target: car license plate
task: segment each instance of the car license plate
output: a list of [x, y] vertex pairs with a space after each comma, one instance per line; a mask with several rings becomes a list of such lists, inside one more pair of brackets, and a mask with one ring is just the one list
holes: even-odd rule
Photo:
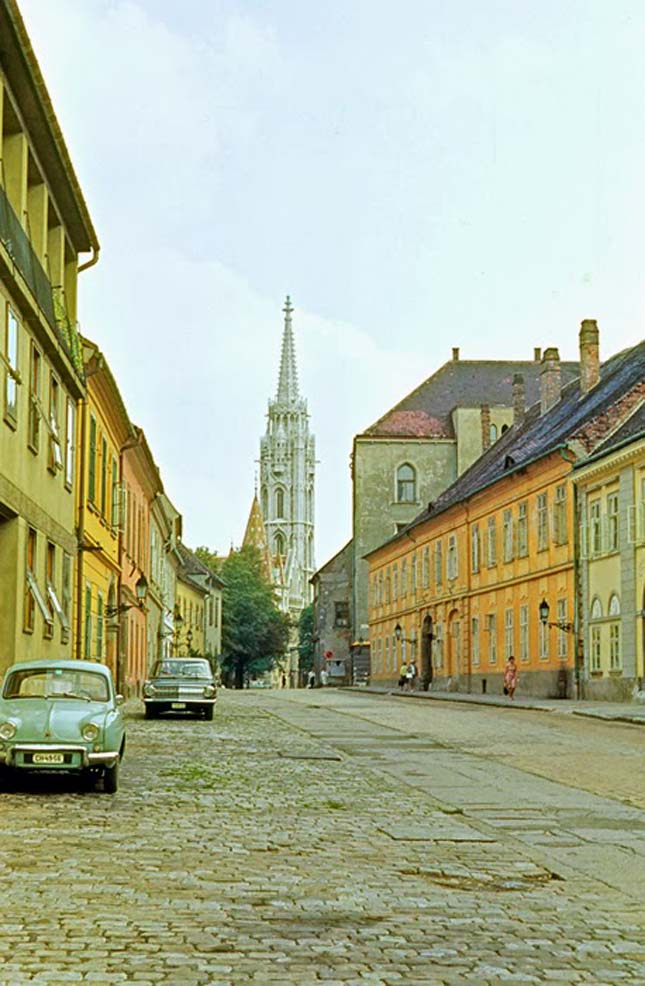
[[35, 764], [62, 764], [65, 762], [63, 753], [34, 753], [31, 761]]
[[171, 706], [174, 709], [185, 709], [186, 707], [186, 703], [180, 702], [173, 702]]

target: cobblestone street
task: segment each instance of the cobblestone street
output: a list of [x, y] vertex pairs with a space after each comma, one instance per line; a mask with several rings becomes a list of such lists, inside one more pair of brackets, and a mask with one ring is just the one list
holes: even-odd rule
[[214, 721], [128, 719], [128, 747], [118, 795], [82, 792], [64, 778], [16, 783], [1, 795], [3, 934], [0, 944], [0, 983], [160, 983], [419, 984], [575, 983], [600, 985], [645, 983], [644, 913], [645, 862], [643, 776], [645, 732], [641, 727], [437, 702], [425, 703], [321, 689], [314, 691], [221, 693]]

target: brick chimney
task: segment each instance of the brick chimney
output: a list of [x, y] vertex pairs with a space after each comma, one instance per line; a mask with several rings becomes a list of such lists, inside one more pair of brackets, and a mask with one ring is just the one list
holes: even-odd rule
[[513, 401], [513, 424], [519, 427], [523, 423], [525, 415], [525, 391], [524, 378], [522, 374], [516, 373], [513, 378], [513, 387], [512, 391]]
[[582, 321], [579, 336], [580, 368], [580, 387], [581, 395], [585, 394], [595, 386], [599, 380], [599, 332], [596, 320], [586, 319]]
[[556, 347], [548, 347], [544, 352], [541, 362], [540, 378], [541, 392], [541, 414], [545, 413], [559, 401], [561, 392], [561, 375], [559, 351]]
[[481, 420], [482, 442], [482, 450], [484, 451], [489, 448], [491, 444], [490, 429], [491, 425], [490, 410], [490, 406], [487, 404], [481, 404]]
[[534, 347], [534, 361], [536, 362], [540, 362], [541, 358], [541, 347]]
[[460, 356], [460, 352], [459, 347], [453, 347], [452, 350], [452, 357], [453, 361], [459, 361]]

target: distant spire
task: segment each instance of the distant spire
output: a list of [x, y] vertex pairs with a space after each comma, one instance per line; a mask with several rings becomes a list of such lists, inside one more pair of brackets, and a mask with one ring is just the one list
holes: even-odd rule
[[256, 548], [260, 554], [263, 570], [266, 578], [271, 579], [271, 555], [262, 511], [256, 494], [254, 496], [243, 540], [243, 547], [251, 546]]
[[291, 316], [293, 311], [290, 296], [287, 295], [283, 311], [285, 316], [277, 397], [278, 402], [288, 403], [298, 398], [299, 394]]

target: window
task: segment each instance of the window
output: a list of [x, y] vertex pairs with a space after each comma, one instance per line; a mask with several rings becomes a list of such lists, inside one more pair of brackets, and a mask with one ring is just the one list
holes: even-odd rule
[[593, 673], [601, 670], [601, 635], [599, 626], [591, 626], [591, 633], [590, 656], [590, 669]]
[[411, 566], [411, 593], [416, 595], [417, 587], [417, 557], [416, 553], [412, 555]]
[[435, 544], [434, 553], [434, 565], [435, 573], [434, 571], [436, 585], [439, 586], [442, 584], [442, 578], [443, 574], [442, 569], [443, 562], [442, 561], [442, 542], [438, 540]]
[[284, 518], [285, 515], [284, 508], [285, 501], [284, 490], [279, 487], [276, 491], [276, 516], [279, 518]]
[[471, 568], [473, 573], [479, 572], [480, 564], [480, 537], [479, 526], [476, 522], [471, 529]]
[[349, 603], [345, 601], [336, 601], [334, 604], [334, 627], [349, 627]]
[[458, 573], [458, 564], [457, 539], [455, 534], [450, 534], [448, 542], [447, 565], [447, 575], [449, 580], [456, 580]]
[[88, 501], [96, 506], [96, 468], [97, 446], [97, 423], [94, 415], [90, 415], [88, 473]]
[[274, 548], [275, 554], [283, 558], [285, 554], [285, 541], [284, 536], [280, 531], [275, 535], [274, 542]]
[[62, 576], [61, 625], [62, 623], [61, 639], [63, 643], [69, 641], [72, 606], [72, 557], [64, 551], [63, 555]]
[[40, 416], [39, 412], [40, 392], [41, 364], [41, 355], [32, 342], [31, 349], [30, 378], [29, 414], [28, 423], [28, 445], [36, 454], [39, 449], [39, 432]]
[[443, 668], [443, 623], [437, 623], [436, 628], [434, 642], [433, 640], [435, 654], [434, 659], [434, 666], [437, 668]]
[[96, 644], [97, 652], [96, 656], [99, 661], [103, 660], [104, 621], [104, 608], [102, 595], [99, 591], [97, 598], [97, 629]]
[[72, 400], [68, 398], [66, 405], [66, 424], [65, 447], [65, 465], [64, 469], [65, 485], [70, 491], [73, 485], [74, 473], [75, 427], [76, 419], [76, 409]]
[[27, 534], [26, 557], [26, 570], [25, 591], [23, 621], [23, 629], [29, 632], [33, 632], [35, 619], [35, 600], [31, 583], [34, 578], [37, 548], [37, 536], [36, 531], [32, 528], [28, 528]]
[[564, 544], [568, 541], [567, 522], [567, 515], [566, 510], [567, 506], [566, 493], [566, 485], [563, 484], [556, 487], [553, 517], [553, 533], [554, 539], [557, 544]]
[[392, 571], [392, 595], [394, 600], [398, 599], [399, 587], [399, 578], [398, 565], [394, 565]]
[[385, 636], [385, 665], [387, 671], [390, 667], [390, 640], [389, 636]]
[[107, 520], [107, 494], [108, 472], [108, 463], [107, 442], [105, 436], [101, 437], [101, 475], [100, 498], [100, 508], [102, 516]]
[[602, 550], [601, 502], [600, 499], [595, 499], [589, 503], [589, 549], [592, 556], [600, 555]]
[[416, 474], [415, 470], [408, 462], [398, 467], [396, 476], [397, 486], [397, 502], [403, 502], [412, 503], [416, 502]]
[[518, 557], [526, 557], [528, 554], [528, 511], [526, 502], [521, 502], [518, 507], [517, 530], [517, 551]]
[[610, 493], [607, 498], [607, 550], [611, 552], [619, 550], [619, 517], [618, 510], [619, 506], [618, 499], [618, 493]]
[[497, 424], [492, 423], [490, 426], [490, 432], [489, 430], [490, 438], [490, 442], [493, 443], [497, 440], [498, 434]]
[[8, 421], [15, 424], [17, 420], [17, 386], [20, 379], [18, 364], [18, 320], [11, 307], [7, 305], [6, 312], [6, 333], [4, 354], [5, 376], [4, 414]]
[[487, 563], [488, 567], [495, 567], [497, 563], [497, 539], [496, 518], [491, 516], [488, 520], [487, 537]]
[[471, 627], [471, 640], [472, 662], [474, 666], [478, 666], [480, 663], [480, 648], [479, 625], [479, 617], [473, 617]]
[[528, 605], [521, 605], [520, 610], [519, 635], [519, 656], [521, 661], [529, 661], [529, 638], [528, 615]]
[[503, 547], [504, 561], [509, 562], [513, 560], [514, 554], [514, 529], [512, 511], [511, 509], [505, 509], [503, 515]]
[[548, 548], [549, 529], [548, 518], [548, 493], [538, 494], [537, 501], [537, 522], [538, 552]]
[[429, 586], [430, 580], [430, 551], [429, 547], [425, 547], [423, 552], [422, 563], [422, 585], [426, 590]]
[[91, 611], [92, 599], [91, 586], [87, 582], [85, 590], [84, 634], [84, 646], [83, 650], [84, 658], [88, 660], [91, 659], [92, 633], [92, 615]]
[[540, 660], [547, 660], [549, 656], [549, 628], [547, 623], [542, 623], [540, 620], [539, 627], [539, 656]]
[[401, 564], [401, 594], [403, 598], [407, 595], [408, 587], [408, 582], [407, 561], [408, 560], [404, 559]]
[[489, 664], [495, 664], [497, 661], [497, 621], [496, 614], [488, 614], [487, 621], [488, 619], [488, 632]]
[[60, 434], [60, 390], [58, 381], [52, 373], [50, 380], [49, 407], [49, 417], [48, 422], [49, 428], [48, 451], [48, 467], [50, 471], [55, 472], [63, 467]]
[[378, 596], [378, 605], [382, 606], [384, 602], [384, 579], [383, 572], [379, 573]]
[[45, 625], [43, 633], [44, 637], [50, 639], [53, 637], [54, 625], [54, 607], [52, 599], [52, 594], [56, 599], [55, 590], [55, 545], [48, 541], [46, 548], [46, 554], [45, 583], [47, 590], [46, 604], [49, 618], [45, 620]]
[[120, 489], [118, 479], [118, 465], [117, 460], [113, 455], [112, 459], [111, 500], [111, 513], [110, 522], [113, 533], [116, 533], [119, 527], [119, 513]]
[[610, 599], [608, 611], [608, 616], [612, 621], [609, 625], [609, 671], [615, 671], [620, 670], [622, 666], [620, 624], [619, 620], [620, 614], [620, 605], [618, 597], [614, 594]]
[[514, 614], [513, 609], [507, 608], [505, 611], [505, 659], [508, 660], [514, 653]]
[[[558, 657], [562, 659], [566, 658], [568, 646], [567, 641], [567, 631], [558, 627]], [[565, 598], [557, 599], [557, 622], [560, 624], [567, 624], [567, 601]]]

